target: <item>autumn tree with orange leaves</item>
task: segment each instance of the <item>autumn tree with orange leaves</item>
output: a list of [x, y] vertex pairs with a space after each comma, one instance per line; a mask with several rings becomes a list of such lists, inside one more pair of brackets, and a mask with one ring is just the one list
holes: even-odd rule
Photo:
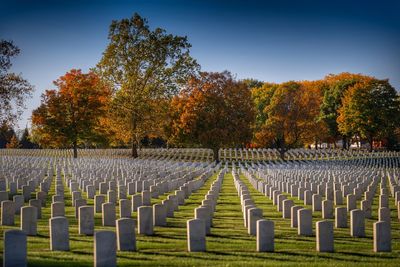
[[106, 112], [110, 99], [110, 90], [100, 79], [97, 75], [92, 72], [86, 74], [78, 70], [73, 69], [53, 83], [59, 89], [55, 90], [47, 90], [42, 96], [41, 104], [32, 114], [32, 123], [33, 133], [41, 146], [46, 147], [72, 147], [76, 159], [78, 145], [90, 142], [98, 142], [104, 137], [102, 128], [100, 123]]
[[177, 144], [208, 147], [213, 150], [215, 162], [219, 160], [218, 155], [219, 148], [228, 147], [243, 146], [251, 140], [252, 134], [251, 126], [254, 121], [254, 109], [250, 91], [245, 83], [236, 81], [229, 72], [215, 73], [201, 72], [199, 76], [191, 79], [184, 90], [176, 97], [172, 100], [171, 107], [171, 112], [172, 122], [171, 126], [172, 132], [171, 141]]

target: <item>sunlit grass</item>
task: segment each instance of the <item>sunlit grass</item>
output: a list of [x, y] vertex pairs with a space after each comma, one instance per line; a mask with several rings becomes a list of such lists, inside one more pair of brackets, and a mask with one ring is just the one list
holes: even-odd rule
[[[243, 175], [241, 178], [248, 186], [255, 204], [263, 209], [264, 217], [275, 221], [275, 253], [256, 253], [256, 238], [247, 234], [247, 230], [244, 226], [239, 197], [234, 186], [232, 175], [229, 173], [225, 175], [222, 187], [213, 221], [212, 234], [207, 237], [207, 252], [201, 253], [188, 253], [186, 239], [186, 221], [194, 217], [194, 209], [200, 205], [216, 176], [209, 178], [203, 187], [190, 196], [175, 214], [174, 218], [168, 218], [168, 227], [155, 227], [155, 236], [143, 236], [137, 235], [137, 252], [117, 252], [119, 266], [130, 266], [134, 265], [149, 266], [234, 266], [279, 265], [305, 265], [309, 266], [324, 265], [346, 266], [353, 265], [363, 266], [368, 265], [374, 266], [379, 265], [398, 266], [400, 262], [400, 224], [396, 218], [397, 214], [392, 197], [390, 201], [392, 213], [392, 253], [373, 253], [372, 226], [373, 222], [377, 221], [377, 195], [373, 204], [373, 218], [366, 220], [366, 238], [351, 238], [349, 232], [349, 228], [334, 230], [335, 238], [335, 253], [316, 253], [315, 237], [301, 237], [297, 235], [297, 230], [290, 227], [290, 220], [282, 219], [281, 214], [267, 197], [256, 191]], [[66, 214], [70, 225], [70, 244], [71, 250], [67, 252], [50, 252], [48, 221], [50, 214], [51, 194], [53, 196], [55, 181], [48, 197], [47, 206], [42, 209], [42, 218], [38, 223], [38, 236], [28, 238], [28, 261], [30, 266], [93, 266], [93, 237], [82, 236], [78, 234], [78, 228], [74, 213], [74, 209], [71, 205], [71, 195], [65, 187]], [[3, 249], [3, 233], [4, 229], [19, 228], [20, 218], [16, 216], [16, 225], [12, 227], [1, 227], [0, 249]], [[101, 214], [96, 214], [96, 230], [106, 229], [115, 231], [115, 227], [101, 227]], [[316, 221], [321, 220], [321, 212], [313, 213], [314, 231]], [[169, 194], [165, 194], [157, 199], [152, 199], [152, 204], [161, 202]], [[294, 200], [296, 204], [304, 206], [302, 201], [289, 197]], [[93, 200], [88, 200], [88, 204], [93, 205]], [[132, 215], [136, 220], [136, 212]]]

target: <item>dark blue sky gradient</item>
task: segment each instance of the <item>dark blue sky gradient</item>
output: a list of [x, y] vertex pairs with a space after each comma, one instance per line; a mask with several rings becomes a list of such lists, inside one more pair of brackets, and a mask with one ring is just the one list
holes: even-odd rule
[[126, 18], [137, 12], [148, 19], [151, 27], [161, 27], [174, 34], [187, 36], [192, 46], [192, 54], [206, 71], [216, 71], [229, 70], [240, 78], [254, 78], [271, 82], [281, 82], [291, 80], [310, 80], [323, 78], [326, 74], [346, 71], [371, 75], [381, 78], [388, 78], [394, 87], [400, 90], [400, 22], [398, 15], [400, 8], [400, 1], [272, 1], [154, 1], [137, 0], [125, 1], [79, 1], [1, 0], [0, 19], [0, 38], [13, 40], [22, 50], [21, 54], [14, 62], [13, 71], [22, 73], [36, 88], [34, 96], [27, 104], [28, 108], [19, 124], [23, 128], [31, 115], [31, 110], [39, 105], [41, 92], [52, 87], [52, 82], [71, 68], [80, 68], [86, 71], [98, 62], [108, 42], [107, 38], [109, 23], [114, 19]]

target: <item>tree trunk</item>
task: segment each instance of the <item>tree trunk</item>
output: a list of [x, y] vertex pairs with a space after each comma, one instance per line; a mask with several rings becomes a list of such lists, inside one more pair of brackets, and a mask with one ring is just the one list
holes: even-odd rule
[[347, 140], [346, 136], [343, 136], [342, 139], [342, 148], [343, 150], [347, 150]]
[[77, 152], [77, 143], [75, 140], [73, 143], [73, 157], [76, 158], [78, 157]]
[[285, 160], [285, 152], [286, 152], [284, 148], [279, 148], [280, 157], [284, 162]]
[[369, 152], [372, 152], [373, 150], [373, 138], [371, 135], [368, 139], [369, 144], [370, 144], [369, 148]]
[[134, 158], [138, 158], [138, 151], [137, 146], [139, 142], [137, 142], [137, 137], [136, 133], [137, 127], [136, 119], [134, 114], [130, 114], [132, 115], [132, 127], [131, 136], [132, 142], [131, 153], [131, 157]]
[[219, 163], [219, 147], [216, 147], [212, 149], [213, 151], [213, 157], [215, 162], [218, 163]]
[[315, 150], [319, 149], [318, 148], [318, 142], [316, 138], [315, 143]]
[[132, 145], [131, 149], [132, 149], [131, 153], [131, 157], [134, 158], [138, 158], [138, 155], [137, 146], [135, 138], [132, 138]]

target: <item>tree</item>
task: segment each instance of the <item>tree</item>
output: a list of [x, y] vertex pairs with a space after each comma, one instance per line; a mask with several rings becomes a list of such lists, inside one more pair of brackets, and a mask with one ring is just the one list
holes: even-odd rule
[[[259, 146], [266, 146], [266, 139], [262, 138], [260, 139], [256, 138], [263, 136], [259, 133], [262, 131], [262, 127], [264, 126], [267, 119], [267, 114], [264, 109], [269, 105], [272, 98], [276, 89], [278, 88], [279, 84], [269, 83], [265, 83], [261, 85], [263, 86], [252, 88], [251, 93], [256, 112], [254, 130], [254, 139], [255, 143]], [[270, 145], [272, 144], [267, 144]]]
[[28, 149], [38, 148], [38, 146], [34, 143], [32, 142], [28, 128], [26, 127], [23, 132], [21, 137], [20, 144], [21, 148]]
[[275, 90], [268, 106], [266, 106], [264, 111], [267, 115], [267, 119], [261, 129], [256, 135], [257, 140], [260, 140], [262, 145], [266, 145], [270, 144], [279, 150], [281, 158], [284, 159], [286, 151], [291, 148], [301, 146], [310, 141], [310, 128], [315, 124], [315, 113], [314, 108], [318, 102], [311, 90], [299, 82], [291, 81], [279, 85]]
[[72, 147], [75, 159], [77, 156], [77, 147], [81, 144], [87, 144], [87, 142], [95, 142], [102, 138], [98, 130], [98, 126], [101, 119], [106, 113], [110, 99], [110, 90], [100, 79], [95, 73], [91, 72], [85, 74], [78, 70], [73, 69], [57, 80], [54, 83], [58, 90], [47, 90], [42, 96], [41, 104], [32, 114], [32, 126], [34, 134], [38, 139], [39, 144], [44, 147]]
[[243, 79], [242, 82], [243, 82], [247, 85], [249, 89], [259, 88], [263, 86], [264, 83], [263, 82], [256, 79], [250, 78], [246, 78], [248, 79]]
[[309, 145], [315, 142], [315, 148], [318, 149], [318, 143], [324, 141], [328, 141], [329, 137], [328, 130], [325, 123], [319, 119], [320, 113], [320, 108], [323, 99], [323, 95], [326, 90], [327, 85], [325, 81], [317, 80], [315, 81], [301, 81], [301, 88], [302, 92], [301, 97], [302, 112], [304, 116], [303, 118], [305, 123], [303, 124], [304, 128], [304, 132], [302, 135], [302, 141], [305, 145]]
[[8, 123], [9, 122], [4, 122], [1, 124], [0, 131], [0, 148], [6, 148], [8, 143], [10, 142], [13, 136], [16, 136], [16, 134], [14, 130]]
[[20, 116], [24, 107], [24, 102], [27, 97], [31, 96], [31, 92], [33, 91], [33, 86], [19, 74], [12, 73], [8, 72], [12, 65], [11, 59], [19, 54], [20, 52], [19, 48], [10, 41], [0, 40], [0, 123], [6, 122], [10, 124], [14, 123]]
[[158, 28], [150, 30], [147, 21], [135, 13], [132, 18], [112, 22], [108, 37], [110, 41], [97, 67], [98, 73], [112, 85], [114, 89], [112, 114], [111, 118], [120, 128], [128, 129], [132, 148], [132, 157], [138, 157], [137, 147], [140, 140], [147, 134], [157, 115], [154, 109], [157, 105], [156, 103], [172, 96], [178, 93], [180, 85], [197, 72], [198, 68], [196, 61], [192, 59], [189, 53], [190, 45], [185, 37], [175, 36], [171, 34], [167, 34], [165, 30]]
[[345, 72], [336, 75], [332, 74], [327, 75], [324, 80], [327, 86], [324, 91], [324, 95], [320, 110], [320, 115], [318, 119], [324, 122], [328, 130], [329, 135], [333, 140], [335, 145], [338, 138], [341, 137], [343, 142], [343, 148], [346, 149], [348, 145], [348, 136], [342, 135], [338, 128], [337, 119], [339, 115], [338, 112], [339, 109], [342, 105], [342, 98], [345, 92], [351, 87], [358, 83], [370, 78], [370, 77], [364, 75], [358, 74], [354, 74]]
[[6, 148], [8, 149], [12, 149], [19, 148], [20, 146], [19, 140], [18, 139], [16, 135], [13, 135], [11, 138], [9, 143], [7, 143]]
[[221, 147], [228, 146], [243, 146], [251, 140], [252, 134], [251, 126], [254, 121], [254, 110], [250, 91], [245, 83], [236, 81], [229, 72], [213, 73], [201, 72], [199, 77], [192, 78], [180, 95], [174, 98], [171, 104], [172, 114], [172, 126], [173, 132], [172, 139], [176, 144], [202, 146], [212, 149], [214, 154], [214, 160], [219, 161], [218, 152]]
[[340, 132], [345, 135], [351, 135], [356, 134], [366, 139], [370, 145], [370, 152], [373, 148], [373, 141], [378, 137], [383, 138], [387, 137], [395, 131], [395, 128], [399, 126], [400, 118], [400, 99], [395, 89], [389, 84], [388, 80], [379, 80], [371, 78], [354, 85], [344, 94], [341, 107], [338, 111], [339, 115], [337, 120]]

